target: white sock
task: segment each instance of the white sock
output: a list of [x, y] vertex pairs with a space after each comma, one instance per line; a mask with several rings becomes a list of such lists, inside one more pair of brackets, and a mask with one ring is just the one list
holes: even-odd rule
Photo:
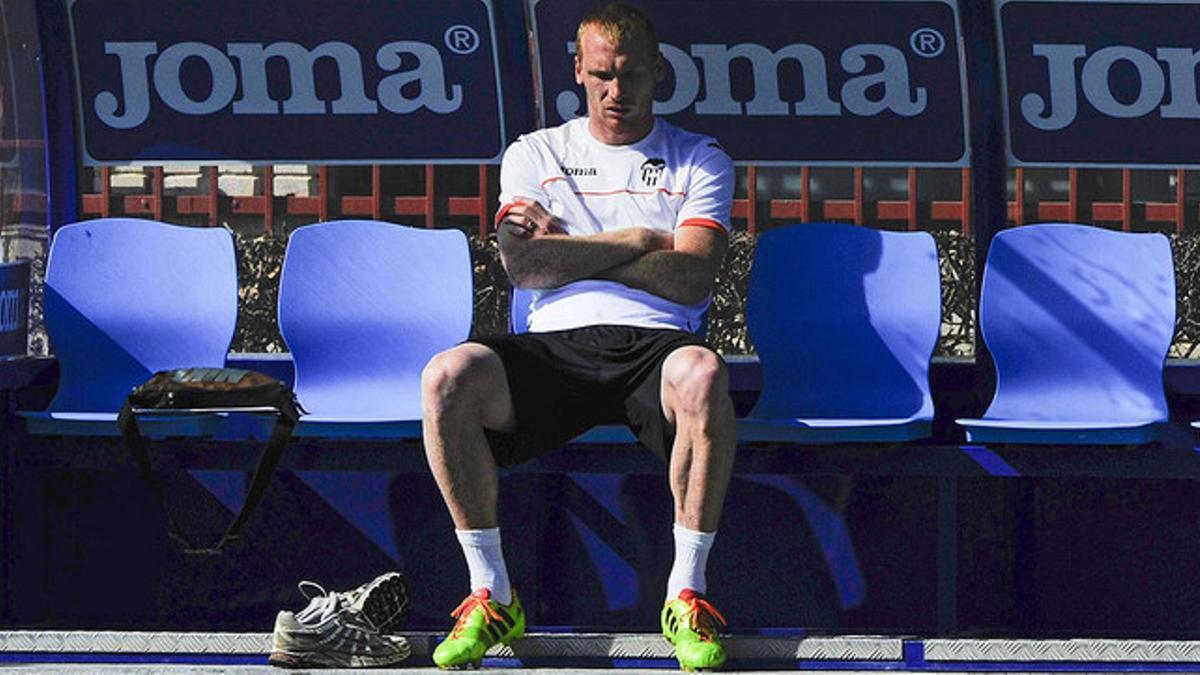
[[690, 589], [699, 594], [706, 594], [706, 567], [708, 555], [717, 532], [702, 532], [689, 529], [674, 523], [675, 559], [668, 581], [667, 600], [677, 598], [683, 589]]
[[471, 592], [484, 588], [491, 590], [491, 599], [505, 605], [512, 603], [512, 591], [501, 547], [500, 529], [498, 527], [489, 529], [455, 530], [469, 568]]

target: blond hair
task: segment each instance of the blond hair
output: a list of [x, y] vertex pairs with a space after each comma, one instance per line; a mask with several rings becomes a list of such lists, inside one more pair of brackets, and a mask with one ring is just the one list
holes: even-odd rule
[[577, 32], [577, 55], [582, 52], [584, 33], [589, 28], [594, 28], [616, 47], [627, 47], [637, 44], [643, 45], [653, 53], [658, 53], [658, 39], [653, 25], [648, 17], [640, 8], [625, 2], [610, 2], [586, 12], [580, 22]]

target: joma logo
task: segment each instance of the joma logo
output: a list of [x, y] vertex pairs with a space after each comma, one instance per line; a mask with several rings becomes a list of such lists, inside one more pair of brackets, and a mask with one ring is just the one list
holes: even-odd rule
[[[661, 115], [670, 115], [692, 107], [696, 115], [747, 116], [840, 116], [845, 112], [857, 116], [873, 116], [888, 111], [904, 117], [914, 117], [926, 110], [928, 99], [926, 87], [912, 85], [906, 53], [894, 46], [883, 44], [856, 44], [843, 50], [837, 60], [842, 71], [852, 76], [843, 83], [836, 99], [831, 95], [826, 57], [817, 47], [800, 43], [787, 45], [776, 51], [756, 43], [743, 43], [731, 46], [720, 44], [692, 44], [689, 53], [665, 43], [659, 47], [674, 73], [675, 88], [668, 100], [655, 102], [654, 113]], [[732, 98], [731, 65], [738, 60], [748, 62], [753, 69], [754, 97], [745, 103]], [[780, 92], [779, 69], [786, 60], [798, 63], [802, 73], [803, 93], [797, 100], [785, 101]], [[557, 96], [557, 111], [564, 120], [582, 114], [580, 96], [568, 89]], [[569, 42], [566, 51], [575, 54], [575, 42]], [[703, 79], [705, 96], [699, 100], [700, 84]]]
[[[1154, 55], [1131, 46], [1111, 46], [1102, 48], [1089, 55], [1083, 44], [1033, 44], [1033, 56], [1045, 59], [1046, 67], [1048, 99], [1039, 93], [1026, 93], [1021, 99], [1020, 108], [1023, 119], [1037, 129], [1051, 131], [1065, 128], [1075, 121], [1079, 107], [1079, 93], [1100, 114], [1114, 118], [1138, 118], [1157, 110], [1163, 119], [1200, 119], [1200, 102], [1197, 95], [1197, 67], [1200, 63], [1200, 52], [1187, 47], [1156, 48]], [[1137, 73], [1138, 86], [1132, 97], [1122, 100], [1112, 91], [1109, 74], [1119, 66]], [[1076, 65], [1081, 59], [1083, 65], [1077, 69]]]
[[[463, 102], [462, 84], [447, 85], [441, 53], [429, 43], [396, 40], [379, 47], [375, 54], [375, 64], [388, 75], [380, 79], [372, 99], [365, 90], [363, 65], [358, 49], [346, 42], [330, 41], [310, 49], [293, 42], [260, 43], [240, 42], [224, 44], [224, 50], [202, 42], [180, 42], [160, 50], [157, 42], [104, 42], [105, 54], [116, 57], [120, 70], [121, 92], [102, 91], [94, 97], [94, 112], [104, 124], [117, 129], [130, 129], [145, 123], [151, 112], [151, 90], [170, 109], [186, 115], [212, 115], [232, 106], [233, 115], [376, 115], [380, 108], [395, 114], [409, 114], [423, 107], [437, 114], [449, 114], [459, 109]], [[315, 65], [319, 59], [330, 59], [337, 67], [339, 96], [330, 102], [317, 96]], [[199, 61], [211, 77], [211, 86], [201, 99], [185, 90], [180, 73], [187, 60]], [[268, 79], [268, 60], [283, 59], [289, 75], [290, 95], [281, 101], [271, 96]], [[241, 98], [233, 99], [240, 89]]]

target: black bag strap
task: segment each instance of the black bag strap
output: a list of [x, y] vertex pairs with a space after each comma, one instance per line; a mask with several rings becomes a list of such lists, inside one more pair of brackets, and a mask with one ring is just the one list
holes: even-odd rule
[[220, 555], [225, 546], [239, 538], [241, 530], [261, 501], [284, 449], [298, 421], [298, 414], [293, 406], [280, 405], [277, 420], [255, 470], [244, 502], [239, 512], [219, 541], [213, 546], [204, 548], [198, 547], [173, 518], [168, 500], [160, 482], [152, 469], [144, 438], [140, 432], [133, 406], [128, 401], [119, 413], [117, 423], [123, 437], [132, 454], [142, 476], [155, 493], [163, 507], [167, 519], [168, 534], [182, 545], [185, 553], [193, 555]]

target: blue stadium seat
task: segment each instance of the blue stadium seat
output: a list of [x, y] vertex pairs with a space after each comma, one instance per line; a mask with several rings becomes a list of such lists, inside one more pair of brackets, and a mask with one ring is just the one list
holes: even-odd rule
[[[46, 411], [21, 411], [30, 433], [62, 435], [118, 435], [116, 416], [131, 389], [157, 371], [181, 367], [223, 367], [236, 325], [238, 287], [233, 239], [225, 229], [185, 227], [143, 219], [111, 218], [85, 221], [61, 227], [53, 238], [47, 264], [44, 313], [47, 330], [60, 367], [59, 389]], [[221, 421], [214, 415], [178, 416], [147, 417], [141, 425], [144, 435], [209, 435]]]
[[430, 230], [374, 221], [346, 220], [305, 226], [292, 233], [284, 261], [279, 299], [279, 327], [294, 361], [296, 395], [306, 411], [293, 435], [346, 438], [419, 438], [421, 434], [420, 377], [431, 356], [469, 337], [473, 312], [473, 274], [467, 237], [459, 230]]
[[534, 299], [534, 291], [527, 289], [518, 288], [514, 286], [511, 291], [510, 304], [510, 332], [516, 334], [525, 332], [528, 328], [528, 319], [531, 312]]
[[1117, 232], [1085, 225], [1053, 223], [1019, 227], [1000, 232], [993, 240], [982, 280], [980, 322], [983, 337], [994, 358], [997, 380], [995, 395], [983, 418], [957, 420], [966, 429], [968, 442], [1058, 444], [1139, 444], [1158, 440], [1169, 417], [1163, 383], [1163, 365], [1173, 337], [1176, 306], [1173, 260], [1168, 240], [1162, 234]]
[[940, 279], [935, 241], [929, 234], [879, 231], [847, 224], [817, 223], [770, 229], [759, 236], [751, 271], [747, 307], [747, 327], [763, 368], [763, 385], [759, 400], [745, 419], [739, 420], [739, 440], [803, 443], [898, 442], [929, 436], [934, 412], [929, 382], [929, 363], [938, 337], [941, 312]]

